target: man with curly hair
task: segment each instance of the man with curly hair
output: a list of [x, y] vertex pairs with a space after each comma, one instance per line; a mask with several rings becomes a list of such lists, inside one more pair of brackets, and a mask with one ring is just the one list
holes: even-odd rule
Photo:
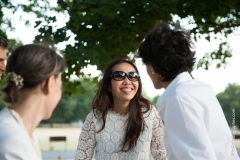
[[2, 76], [2, 75], [5, 70], [6, 65], [5, 63], [7, 58], [6, 51], [7, 47], [8, 49], [8, 43], [4, 38], [0, 36], [0, 81]]
[[195, 53], [192, 49], [192, 43], [188, 32], [180, 28], [176, 28], [172, 29], [169, 25], [163, 22], [160, 22], [148, 33], [142, 42], [139, 47], [139, 56], [146, 66], [147, 72], [151, 79], [155, 88], [158, 89], [164, 88], [166, 90], [159, 99], [156, 104], [159, 113], [164, 123], [164, 143], [167, 153], [168, 160], [239, 160], [234, 144], [232, 135], [221, 107], [212, 88], [206, 83], [193, 79], [190, 74], [194, 68], [195, 60]]

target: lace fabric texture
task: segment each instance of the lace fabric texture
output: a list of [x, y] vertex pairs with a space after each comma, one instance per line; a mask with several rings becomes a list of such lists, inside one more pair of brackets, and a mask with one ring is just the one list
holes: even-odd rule
[[126, 122], [128, 115], [121, 115], [109, 110], [107, 114], [106, 120], [105, 127], [100, 133], [95, 133], [102, 128], [103, 122], [95, 117], [92, 111], [88, 114], [84, 123], [82, 129], [79, 139], [75, 160], [91, 160], [95, 150], [95, 159], [98, 160], [150, 160], [150, 154], [152, 154], [154, 160], [161, 160], [166, 159], [166, 153], [163, 142], [163, 126], [157, 111], [155, 107], [152, 107], [148, 112], [144, 114], [144, 119], [147, 126], [144, 131], [140, 136], [138, 140], [137, 144], [134, 149], [128, 152], [118, 152], [121, 148], [122, 143], [124, 139], [125, 132]]

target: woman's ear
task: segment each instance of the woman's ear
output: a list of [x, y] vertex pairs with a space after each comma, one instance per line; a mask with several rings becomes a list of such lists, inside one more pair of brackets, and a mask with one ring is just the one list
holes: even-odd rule
[[45, 94], [49, 94], [51, 91], [52, 90], [55, 79], [55, 77], [54, 76], [50, 76], [46, 81], [44, 87], [44, 92]]

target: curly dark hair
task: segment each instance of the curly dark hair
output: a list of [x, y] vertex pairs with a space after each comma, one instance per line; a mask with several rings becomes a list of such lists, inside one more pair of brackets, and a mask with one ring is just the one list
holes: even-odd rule
[[161, 21], [153, 27], [153, 29], [148, 33], [143, 41], [139, 47], [139, 57], [142, 58], [143, 63], [151, 65], [156, 73], [160, 74], [163, 78], [161, 80], [166, 82], [172, 80], [179, 74], [185, 71], [191, 72], [194, 68], [194, 65], [196, 60], [195, 55], [195, 51], [191, 51], [192, 42], [190, 38], [190, 33], [183, 29], [179, 28], [171, 29], [169, 25], [165, 22]]

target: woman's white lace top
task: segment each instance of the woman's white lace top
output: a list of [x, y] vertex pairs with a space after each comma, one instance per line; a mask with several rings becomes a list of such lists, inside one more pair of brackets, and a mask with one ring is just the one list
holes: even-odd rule
[[126, 152], [118, 152], [121, 148], [123, 140], [124, 140], [126, 123], [129, 115], [122, 115], [118, 114], [111, 110], [109, 110], [107, 114], [105, 128], [101, 132], [97, 133], [102, 127], [103, 122], [95, 117], [92, 111], [88, 114], [82, 128], [80, 135], [75, 160], [91, 160], [93, 156], [95, 150], [95, 159], [98, 160], [149, 160], [152, 154], [154, 160], [159, 160], [166, 159], [166, 153], [163, 142], [163, 126], [157, 111], [155, 107], [152, 107], [148, 112], [144, 114], [144, 119], [147, 126], [144, 131], [140, 136], [137, 143], [133, 150]]
[[[37, 137], [35, 133], [33, 133], [33, 139], [28, 136], [31, 141], [32, 146], [34, 149], [36, 153], [39, 158], [39, 160], [42, 160], [40, 148], [39, 146]], [[21, 118], [18, 113], [11, 109], [9, 109], [10, 112], [15, 119], [18, 123], [23, 129], [23, 131], [24, 129], [27, 135], [28, 135], [27, 131], [23, 122]]]

